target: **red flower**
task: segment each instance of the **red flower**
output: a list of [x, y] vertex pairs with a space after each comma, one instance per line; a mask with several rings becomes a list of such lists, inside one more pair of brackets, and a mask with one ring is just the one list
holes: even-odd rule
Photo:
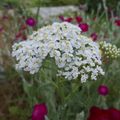
[[31, 17], [27, 19], [26, 22], [27, 25], [33, 27], [35, 26], [37, 22], [36, 21], [34, 18]]
[[79, 23], [83, 21], [81, 20], [83, 20], [81, 16], [76, 16], [76, 18], [75, 18], [78, 24]]
[[82, 32], [87, 32], [89, 27], [87, 23], [81, 23], [83, 24], [79, 24], [80, 29], [81, 27]]
[[86, 120], [120, 120], [120, 110], [118, 110], [114, 108], [105, 109], [101, 109], [97, 107], [92, 107], [90, 110], [88, 119]]
[[120, 120], [120, 110], [118, 110], [114, 108], [110, 108], [109, 111], [109, 112], [111, 116], [111, 120]]
[[98, 88], [98, 93], [103, 96], [106, 96], [109, 92], [109, 90], [107, 86], [105, 85], [100, 85]]
[[67, 22], [72, 22], [73, 18], [70, 17], [65, 19], [63, 20]]
[[87, 120], [110, 120], [110, 118], [107, 110], [101, 109], [97, 107], [92, 107], [90, 110], [89, 116]]
[[115, 19], [115, 24], [120, 27], [120, 19], [116, 20]]
[[97, 35], [96, 33], [92, 33], [91, 36], [92, 40], [95, 41], [96, 41], [98, 36]]
[[48, 112], [47, 109], [46, 105], [43, 103], [41, 104], [36, 104], [33, 109], [32, 116], [32, 120], [45, 120], [45, 114], [46, 116]]

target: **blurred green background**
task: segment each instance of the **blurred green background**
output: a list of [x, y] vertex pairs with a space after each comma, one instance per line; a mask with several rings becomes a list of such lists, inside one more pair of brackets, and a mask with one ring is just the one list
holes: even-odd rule
[[[15, 6], [15, 7], [19, 6], [20, 3], [24, 3], [25, 4], [29, 6], [27, 7], [35, 7], [40, 5], [41, 6], [48, 6], [46, 7], [51, 6], [56, 6], [71, 5], [75, 5], [79, 6], [81, 4], [87, 4], [90, 9], [96, 9], [98, 6], [100, 4], [104, 1], [106, 1], [104, 0], [0, 0], [0, 5], [4, 5], [9, 4], [11, 6]], [[109, 7], [114, 9], [117, 5], [119, 1], [120, 2], [119, 0], [105, 0], [107, 1], [106, 2], [108, 6]]]

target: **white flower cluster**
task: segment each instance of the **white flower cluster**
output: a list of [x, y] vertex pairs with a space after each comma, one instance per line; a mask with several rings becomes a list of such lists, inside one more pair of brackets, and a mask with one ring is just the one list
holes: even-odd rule
[[120, 49], [118, 48], [114, 45], [113, 45], [110, 43], [104, 42], [106, 41], [102, 41], [98, 44], [100, 44], [100, 48], [102, 52], [104, 55], [104, 57], [114, 59], [118, 58], [120, 55]]
[[19, 69], [24, 69], [24, 71], [28, 71], [32, 74], [33, 74], [39, 71], [40, 66], [41, 68], [42, 62], [45, 58], [47, 56], [47, 52], [44, 52], [48, 50], [44, 48], [46, 47], [45, 46], [41, 44], [37, 41], [31, 41], [27, 40], [29, 41], [24, 41], [19, 43], [15, 43], [13, 46], [13, 49], [12, 56], [17, 58], [15, 59], [18, 61], [19, 61], [17, 65], [16, 63], [16, 69], [21, 70]]
[[50, 26], [47, 26], [40, 29], [29, 36], [29, 40], [23, 42], [17, 43], [13, 45], [13, 51], [12, 55], [18, 60], [17, 69], [25, 69], [23, 70], [28, 71], [32, 74], [33, 74], [39, 71], [39, 70], [42, 65], [42, 63], [45, 59], [48, 56], [54, 59], [55, 63], [58, 67], [58, 76], [63, 76], [67, 79], [70, 80], [78, 78], [82, 81], [80, 82], [84, 82], [88, 79], [91, 79], [96, 80], [98, 75], [101, 74], [103, 75], [104, 73], [101, 67], [102, 62], [101, 61], [101, 55], [100, 53], [98, 44], [94, 42], [90, 39], [86, 37], [81, 35], [81, 31], [80, 28], [69, 23], [65, 22], [61, 23], [55, 23]]

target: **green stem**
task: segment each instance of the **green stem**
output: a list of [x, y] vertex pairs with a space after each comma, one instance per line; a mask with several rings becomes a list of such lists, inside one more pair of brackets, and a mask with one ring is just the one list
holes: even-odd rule
[[59, 97], [60, 97], [60, 102], [63, 106], [64, 102], [64, 97], [65, 99], [64, 90], [64, 85], [63, 87], [64, 83], [64, 80], [62, 78], [60, 79], [57, 78], [57, 83], [58, 89], [57, 89]]
[[39, 14], [40, 8], [40, 6], [41, 0], [39, 0], [39, 3], [36, 14], [36, 19], [38, 23]]
[[79, 86], [75, 87], [74, 90], [73, 88], [71, 93], [70, 91], [70, 93], [65, 99], [65, 101], [67, 101], [73, 97], [74, 95], [78, 90]]

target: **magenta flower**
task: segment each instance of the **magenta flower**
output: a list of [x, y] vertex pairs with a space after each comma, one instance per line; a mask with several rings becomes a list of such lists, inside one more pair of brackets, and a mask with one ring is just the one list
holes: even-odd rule
[[59, 19], [62, 21], [64, 21], [64, 16], [60, 15], [62, 16], [59, 16]]
[[48, 112], [47, 109], [46, 104], [42, 103], [43, 104], [36, 104], [33, 109], [32, 116], [32, 120], [45, 120], [45, 114], [46, 116]]
[[34, 18], [31, 17], [27, 19], [26, 22], [27, 25], [33, 27], [35, 26], [37, 22]]
[[86, 23], [82, 23], [80, 24], [79, 25], [80, 29], [81, 27], [82, 32], [87, 32], [89, 28], [88, 24]]
[[120, 19], [116, 20], [115, 19], [115, 23], [119, 28], [120, 26]]
[[76, 16], [76, 18], [75, 18], [78, 24], [79, 23], [83, 21], [81, 20], [83, 20], [81, 16]]
[[97, 35], [96, 33], [92, 33], [91, 36], [92, 40], [95, 41], [96, 41], [98, 36]]
[[109, 90], [107, 86], [105, 85], [100, 85], [98, 88], [98, 93], [103, 96], [106, 96], [109, 92]]

